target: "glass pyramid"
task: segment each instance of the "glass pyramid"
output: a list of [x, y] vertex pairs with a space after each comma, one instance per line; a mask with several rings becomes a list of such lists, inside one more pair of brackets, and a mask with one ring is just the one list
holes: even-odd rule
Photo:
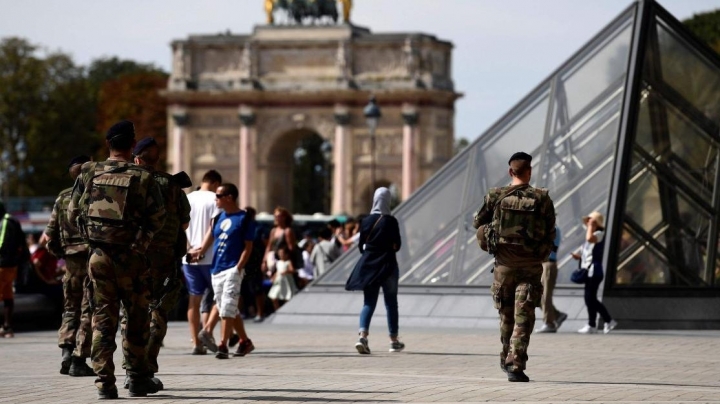
[[[606, 290], [663, 285], [675, 287], [720, 287], [720, 277], [717, 251], [720, 214], [720, 184], [718, 152], [720, 145], [720, 57], [698, 40], [655, 1], [642, 0], [631, 5], [516, 106], [450, 162], [394, 212], [401, 226], [404, 247], [398, 254], [402, 285], [459, 287], [491, 285], [493, 258], [477, 247], [471, 215], [481, 206], [484, 193], [491, 187], [508, 184], [507, 161], [512, 153], [523, 150], [534, 156], [533, 185], [550, 189], [563, 237], [558, 256], [558, 284], [569, 284], [569, 277], [576, 264], [568, 255], [581, 244], [584, 232], [580, 217], [596, 210], [606, 215], [608, 242], [604, 259], [608, 270]], [[343, 285], [359, 256], [356, 250], [342, 257], [317, 285]]]

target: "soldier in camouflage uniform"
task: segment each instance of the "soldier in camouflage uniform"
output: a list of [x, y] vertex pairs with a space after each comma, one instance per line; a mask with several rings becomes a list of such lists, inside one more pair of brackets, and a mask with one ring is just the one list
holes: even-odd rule
[[[59, 346], [62, 350], [61, 374], [68, 374], [72, 376], [95, 376], [93, 370], [85, 363], [85, 359], [90, 357], [91, 331], [91, 311], [85, 284], [90, 281], [87, 276], [88, 248], [76, 225], [67, 219], [67, 210], [73, 188], [69, 188], [61, 191], [54, 205], [50, 220], [44, 233], [44, 239], [47, 243], [48, 250], [57, 257], [65, 260], [67, 269], [63, 278], [64, 308], [61, 326], [58, 332]], [[74, 181], [79, 176], [81, 165], [91, 160], [86, 156], [78, 156], [73, 158], [68, 166], [68, 170]]]
[[128, 320], [122, 343], [123, 354], [127, 362], [127, 373], [130, 378], [130, 396], [135, 397], [157, 392], [158, 388], [150, 379], [151, 372], [148, 366], [146, 351], [149, 335], [149, 305], [150, 301], [149, 264], [145, 254], [153, 238], [162, 228], [166, 214], [161, 194], [155, 180], [150, 172], [131, 163], [132, 149], [135, 145], [134, 125], [128, 121], [122, 121], [111, 127], [105, 137], [110, 150], [110, 157], [105, 162], [91, 162], [83, 164], [80, 176], [76, 182], [68, 209], [69, 220], [77, 220], [78, 227], [88, 241], [90, 249], [88, 274], [92, 282], [94, 308], [92, 320], [93, 327], [92, 356], [93, 367], [98, 377], [95, 382], [100, 399], [112, 399], [118, 396], [115, 381], [113, 355], [116, 348], [115, 339], [118, 323], [120, 304], [124, 306]]
[[511, 382], [526, 382], [530, 380], [525, 373], [528, 346], [535, 319], [535, 308], [540, 305], [543, 289], [541, 279], [543, 270], [542, 265], [549, 255], [555, 236], [555, 216], [554, 205], [546, 190], [530, 186], [532, 156], [519, 151], [509, 159], [509, 174], [512, 179], [511, 186], [490, 189], [484, 200], [484, 206], [475, 214], [474, 226], [478, 231], [478, 238], [482, 248], [495, 256], [494, 281], [491, 290], [495, 308], [499, 311], [501, 340], [503, 347], [500, 357], [500, 366]]
[[[185, 255], [187, 244], [184, 231], [188, 226], [190, 219], [190, 205], [186, 195], [182, 190], [180, 186], [171, 175], [155, 169], [160, 157], [160, 150], [156, 141], [152, 138], [146, 138], [139, 141], [133, 151], [135, 158], [135, 163], [150, 171], [157, 182], [163, 198], [167, 214], [164, 226], [153, 238], [147, 253], [150, 262], [151, 292], [151, 308], [150, 334], [147, 354], [153, 381], [161, 391], [164, 385], [153, 374], [158, 372], [158, 355], [167, 331], [168, 312], [173, 309], [177, 302], [182, 284], [179, 278], [180, 259]], [[126, 322], [124, 317], [121, 327], [126, 328]], [[179, 236], [182, 240], [181, 246], [177, 246]], [[128, 364], [124, 362], [122, 367], [126, 368]]]

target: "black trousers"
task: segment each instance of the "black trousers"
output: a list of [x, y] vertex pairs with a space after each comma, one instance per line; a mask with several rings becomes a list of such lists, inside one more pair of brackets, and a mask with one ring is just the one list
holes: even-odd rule
[[600, 274], [594, 273], [593, 277], [589, 278], [584, 287], [584, 298], [588, 314], [588, 324], [592, 327], [596, 327], [596, 319], [598, 312], [606, 324], [609, 323], [612, 319], [604, 304], [598, 300], [597, 295], [598, 290], [603, 278], [602, 271]]

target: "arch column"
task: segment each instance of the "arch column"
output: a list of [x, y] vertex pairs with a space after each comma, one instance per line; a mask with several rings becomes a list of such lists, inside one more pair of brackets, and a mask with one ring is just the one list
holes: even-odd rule
[[336, 106], [334, 116], [336, 122], [333, 151], [333, 160], [334, 165], [333, 176], [332, 213], [340, 213], [348, 211], [347, 196], [348, 168], [347, 154], [350, 132], [349, 128], [350, 116], [346, 107], [342, 106]]
[[411, 105], [403, 105], [402, 116], [404, 122], [403, 129], [402, 166], [402, 181], [401, 196], [403, 201], [408, 199], [416, 187], [416, 178], [418, 169], [417, 164], [417, 160], [415, 150], [415, 144], [419, 135], [418, 130], [418, 114], [416, 108]]
[[251, 195], [253, 183], [252, 179], [254, 174], [255, 160], [252, 150], [252, 142], [255, 132], [255, 125], [256, 117], [253, 111], [249, 107], [241, 106], [239, 110], [239, 119], [241, 123], [240, 131], [239, 152], [239, 199], [240, 207], [251, 206]]
[[184, 170], [184, 147], [186, 128], [189, 119], [187, 112], [183, 109], [177, 109], [172, 115], [174, 126], [173, 131], [172, 148], [171, 155], [172, 153], [173, 173], [177, 173]]

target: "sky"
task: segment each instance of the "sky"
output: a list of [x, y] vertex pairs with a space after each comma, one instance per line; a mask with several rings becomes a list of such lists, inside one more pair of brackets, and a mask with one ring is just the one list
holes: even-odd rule
[[[355, 24], [370, 28], [374, 32], [421, 32], [435, 35], [454, 44], [453, 75], [456, 91], [465, 94], [456, 104], [455, 136], [474, 140], [630, 4], [629, 0], [355, 0], [351, 18]], [[255, 25], [265, 24], [263, 0], [127, 0], [123, 1], [95, 0], [0, 0], [0, 37], [19, 36], [50, 50], [61, 50], [72, 55], [77, 64], [87, 64], [98, 57], [115, 56], [158, 65], [169, 72], [171, 59], [170, 42], [194, 34], [211, 34], [229, 31], [239, 34], [250, 33]], [[720, 0], [664, 0], [659, 3], [681, 20], [698, 13], [720, 8]]]

